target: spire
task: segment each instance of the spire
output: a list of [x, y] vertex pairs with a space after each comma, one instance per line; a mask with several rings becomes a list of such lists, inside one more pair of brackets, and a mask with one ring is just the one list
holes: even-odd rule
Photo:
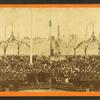
[[92, 23], [92, 35], [90, 39], [90, 41], [96, 41], [96, 38], [94, 32], [94, 23]]
[[15, 41], [16, 40], [14, 35], [13, 28], [13, 23], [12, 25], [12, 30], [11, 35], [8, 39], [8, 41]]
[[12, 24], [12, 28], [11, 39], [13, 42], [15, 39], [15, 38], [13, 30], [13, 22]]

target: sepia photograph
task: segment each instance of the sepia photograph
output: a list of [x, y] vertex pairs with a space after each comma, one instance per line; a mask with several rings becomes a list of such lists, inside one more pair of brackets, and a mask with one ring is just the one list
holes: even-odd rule
[[0, 92], [8, 92], [12, 91], [17, 92], [91, 92], [96, 91], [94, 92], [100, 91], [100, 8], [52, 8], [28, 8], [20, 7], [15, 8], [11, 7], [7, 8], [2, 8], [1, 6], [0, 11]]

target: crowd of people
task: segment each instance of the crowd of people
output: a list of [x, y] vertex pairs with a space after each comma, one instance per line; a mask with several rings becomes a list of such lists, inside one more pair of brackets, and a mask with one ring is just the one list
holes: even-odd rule
[[37, 84], [66, 84], [66, 85], [70, 83], [74, 86], [83, 86], [81, 87], [90, 86], [98, 86], [99, 88], [100, 80], [100, 61], [100, 56], [66, 56], [65, 59], [61, 60], [51, 61], [49, 57], [41, 56], [34, 55], [33, 58], [33, 64], [30, 64], [30, 57], [28, 56], [9, 55], [7, 56], [0, 56], [0, 86], [6, 86], [10, 84], [17, 84], [15, 85], [24, 84], [32, 84], [30, 83]]
[[86, 56], [88, 57], [82, 56], [67, 56], [65, 60], [54, 62], [52, 68], [53, 66], [54, 71], [55, 69], [55, 74], [58, 79], [60, 79], [61, 82], [66, 82], [66, 80], [67, 78], [69, 83], [73, 83], [73, 85], [82, 86], [91, 86], [89, 85], [98, 86], [99, 88], [100, 80], [100, 60], [99, 62], [100, 56]]

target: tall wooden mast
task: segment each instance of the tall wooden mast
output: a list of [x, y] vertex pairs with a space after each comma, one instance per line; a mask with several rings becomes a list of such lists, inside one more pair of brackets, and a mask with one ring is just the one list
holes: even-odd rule
[[32, 49], [32, 44], [33, 46], [32, 41], [32, 8], [28, 10], [30, 10], [30, 64], [32, 65], [33, 64], [32, 59], [33, 54]]
[[52, 23], [50, 19], [49, 21], [49, 29], [50, 33], [49, 33], [50, 45], [50, 58], [52, 55], [52, 46], [51, 35], [51, 31]]

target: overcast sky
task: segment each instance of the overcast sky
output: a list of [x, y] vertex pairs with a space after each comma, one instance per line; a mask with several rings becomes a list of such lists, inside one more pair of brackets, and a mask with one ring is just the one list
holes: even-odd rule
[[[80, 39], [82, 38], [84, 39], [86, 35], [86, 26], [88, 26], [87, 39], [91, 34], [92, 30], [92, 26], [91, 23], [94, 23], [94, 28], [96, 36], [99, 36], [100, 30], [100, 8], [0, 8], [0, 38], [4, 39], [5, 29], [5, 25], [6, 27], [6, 38], [10, 36], [12, 29], [12, 24], [13, 22], [14, 33], [17, 38], [19, 33], [19, 37], [29, 36], [33, 37], [37, 36], [44, 37], [48, 37], [49, 35], [50, 30], [49, 25], [49, 20], [51, 19], [52, 23], [51, 32], [52, 30], [52, 35], [57, 35], [57, 26], [60, 25], [60, 29], [61, 37], [65, 36], [64, 37], [65, 41], [71, 34], [77, 34]], [[31, 11], [32, 13], [32, 35], [31, 32]]]

